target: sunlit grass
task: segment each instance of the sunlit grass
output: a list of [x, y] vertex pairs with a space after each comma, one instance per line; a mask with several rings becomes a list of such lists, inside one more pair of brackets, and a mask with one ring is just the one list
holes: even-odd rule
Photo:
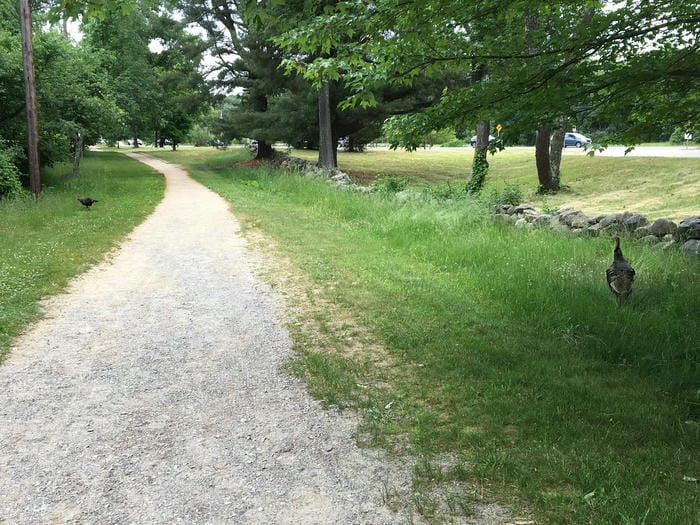
[[[554, 208], [570, 204], [592, 215], [610, 213], [628, 210], [644, 214], [651, 219], [663, 217], [678, 220], [700, 213], [700, 159], [685, 159], [650, 157], [590, 157], [577, 150], [567, 150], [562, 161], [562, 183], [567, 189], [556, 195], [543, 197], [535, 194], [538, 183], [533, 149], [512, 148], [488, 157], [490, 169], [485, 186], [486, 193], [491, 188], [501, 189], [507, 184], [518, 184], [529, 202], [540, 208], [544, 206]], [[357, 176], [362, 183], [384, 176], [408, 177], [414, 185], [451, 183], [457, 185], [466, 183], [471, 165], [473, 153], [471, 148], [458, 149], [435, 148], [412, 152], [371, 149], [364, 153], [339, 152], [338, 158], [339, 168]], [[294, 150], [293, 155], [316, 161], [317, 152]]]
[[[44, 189], [38, 202], [30, 197], [13, 201], [0, 201], [0, 320], [0, 359], [7, 350], [10, 339], [38, 315], [38, 300], [43, 296], [60, 291], [70, 278], [96, 262], [150, 212], [161, 198], [164, 190], [164, 180], [141, 164], [114, 153], [87, 154], [82, 166], [80, 178], [63, 182], [60, 175], [71, 170], [66, 166], [57, 166], [42, 173]], [[100, 201], [88, 211], [76, 199], [86, 194]]]
[[[421, 457], [414, 479], [424, 515], [437, 520], [438, 511], [423, 498], [442, 482], [463, 483], [463, 494], [487, 494], [544, 523], [698, 523], [698, 484], [686, 480], [700, 478], [700, 398], [697, 299], [700, 294], [700, 262], [675, 253], [659, 252], [630, 240], [624, 244], [625, 254], [638, 271], [631, 303], [619, 308], [606, 287], [604, 272], [613, 257], [610, 240], [573, 238], [544, 231], [524, 231], [491, 223], [482, 205], [466, 200], [439, 202], [419, 198], [408, 201], [338, 190], [325, 182], [265, 169], [235, 169], [240, 153], [181, 153], [168, 157], [187, 166], [198, 179], [228, 199], [246, 227], [260, 229], [276, 240], [276, 255], [288, 256], [312, 284], [303, 305], [322, 329], [317, 332], [291, 327], [301, 358], [291, 367], [306, 379], [313, 393], [333, 404], [355, 407], [363, 416], [362, 442]], [[387, 350], [385, 366], [371, 344], [363, 350], [362, 337], [333, 328], [335, 311], [353, 318]], [[351, 353], [337, 352], [351, 338], [356, 340]]]

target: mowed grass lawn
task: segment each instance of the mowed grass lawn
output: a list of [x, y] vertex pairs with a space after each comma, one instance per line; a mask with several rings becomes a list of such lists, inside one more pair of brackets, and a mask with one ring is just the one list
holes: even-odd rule
[[[71, 166], [61, 165], [42, 171], [43, 192], [37, 202], [31, 197], [10, 201], [0, 201], [0, 316], [0, 362], [7, 351], [12, 337], [39, 316], [38, 302], [42, 297], [61, 291], [69, 279], [98, 261], [153, 210], [162, 197], [164, 189], [164, 179], [142, 164], [115, 153], [88, 153], [83, 161], [79, 178], [67, 181], [62, 180], [61, 175], [71, 171]], [[88, 212], [76, 199], [86, 194], [100, 201]]]
[[[475, 514], [479, 503], [496, 501], [541, 524], [700, 524], [700, 407], [698, 298], [700, 294], [700, 261], [672, 252], [660, 252], [630, 240], [623, 243], [625, 254], [638, 272], [630, 302], [619, 308], [607, 288], [604, 271], [612, 259], [612, 243], [606, 238], [576, 238], [543, 230], [525, 231], [492, 223], [483, 204], [467, 199], [443, 201], [421, 198], [402, 200], [384, 195], [338, 190], [326, 182], [262, 167], [236, 168], [245, 153], [185, 150], [157, 154], [187, 167], [193, 176], [228, 199], [248, 232], [264, 232], [272, 241], [271, 258], [291, 261], [289, 269], [310, 283], [296, 294], [297, 318], [290, 326], [300, 357], [289, 367], [305, 379], [314, 394], [328, 403], [356, 408], [363, 418], [359, 439], [366, 446], [383, 446], [394, 454], [415, 456], [413, 509], [435, 523]], [[376, 160], [387, 175], [397, 175], [394, 161]], [[618, 170], [636, 159], [599, 159], [617, 161]], [[394, 501], [388, 486], [386, 500]]]
[[[571, 205], [591, 215], [595, 215], [628, 210], [644, 214], [652, 220], [663, 217], [678, 220], [700, 213], [700, 159], [683, 159], [643, 157], [622, 158], [584, 155], [580, 150], [566, 149], [562, 164], [562, 182], [568, 189], [557, 195], [545, 197], [534, 195], [538, 183], [533, 149], [512, 148], [488, 157], [490, 169], [485, 186], [486, 193], [491, 188], [501, 189], [507, 184], [516, 184], [522, 189], [528, 201], [537, 207], [556, 207]], [[391, 176], [408, 178], [416, 187], [425, 184], [464, 184], [469, 177], [473, 154], [472, 148], [456, 149], [435, 147], [429, 150], [418, 150], [413, 152], [372, 149], [362, 153], [339, 152], [338, 159], [339, 168], [355, 176], [358, 181], [366, 183], [376, 178]], [[310, 160], [317, 160], [317, 152], [296, 150], [292, 154]]]

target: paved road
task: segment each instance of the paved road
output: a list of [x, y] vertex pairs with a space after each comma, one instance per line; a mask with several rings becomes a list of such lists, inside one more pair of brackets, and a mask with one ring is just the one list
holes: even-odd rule
[[[700, 146], [687, 147], [681, 146], [637, 146], [627, 155], [634, 157], [660, 157], [683, 158], [700, 158]], [[418, 149], [416, 153], [420, 154], [421, 152], [440, 153], [450, 155], [456, 151], [465, 152], [473, 152], [472, 146], [467, 146], [456, 148], [443, 148], [437, 146], [427, 150]], [[605, 156], [615, 156], [620, 157], [625, 156], [626, 146], [612, 146], [601, 152], [596, 152], [596, 155]], [[585, 155], [586, 151], [581, 148], [568, 147], [564, 149], [564, 155]], [[531, 151], [533, 155], [535, 150], [534, 146], [508, 146], [506, 151], [513, 150], [520, 150]], [[389, 149], [387, 148], [370, 148], [373, 149]]]
[[[657, 147], [653, 146], [637, 146], [626, 156], [635, 157], [658, 157], [681, 158], [696, 158], [700, 159], [700, 147], [668, 146]], [[624, 146], [612, 146], [601, 152], [595, 152], [596, 156], [602, 156], [623, 157], [627, 148]], [[565, 148], [565, 155], [581, 155], [586, 153], [582, 149], [572, 148]]]

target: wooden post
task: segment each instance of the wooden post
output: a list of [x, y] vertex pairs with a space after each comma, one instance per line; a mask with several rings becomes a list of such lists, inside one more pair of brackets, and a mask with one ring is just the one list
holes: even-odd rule
[[19, 0], [20, 21], [22, 40], [24, 74], [28, 140], [28, 152], [30, 184], [30, 189], [36, 197], [41, 191], [41, 185], [38, 146], [38, 122], [36, 98], [36, 88], [34, 70], [32, 34], [32, 21], [30, 0]]

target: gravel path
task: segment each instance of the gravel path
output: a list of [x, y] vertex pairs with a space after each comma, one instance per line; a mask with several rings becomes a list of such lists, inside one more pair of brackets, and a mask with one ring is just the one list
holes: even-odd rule
[[[290, 340], [273, 315], [275, 300], [266, 286], [254, 278], [249, 256], [225, 201], [188, 177], [181, 169], [136, 153], [135, 157], [167, 175], [169, 185], [164, 200], [112, 257], [74, 281], [66, 292], [45, 302], [46, 318], [21, 337], [0, 369], [0, 523], [270, 523], [339, 524], [364, 523], [405, 523], [411, 518], [394, 513], [382, 503], [385, 487], [402, 487], [408, 479], [378, 452], [358, 449], [353, 439], [354, 422], [336, 412], [323, 410], [307, 394], [302, 383], [280, 371], [279, 366], [291, 357]], [[89, 213], [109, 213], [109, 202], [102, 203]]]

